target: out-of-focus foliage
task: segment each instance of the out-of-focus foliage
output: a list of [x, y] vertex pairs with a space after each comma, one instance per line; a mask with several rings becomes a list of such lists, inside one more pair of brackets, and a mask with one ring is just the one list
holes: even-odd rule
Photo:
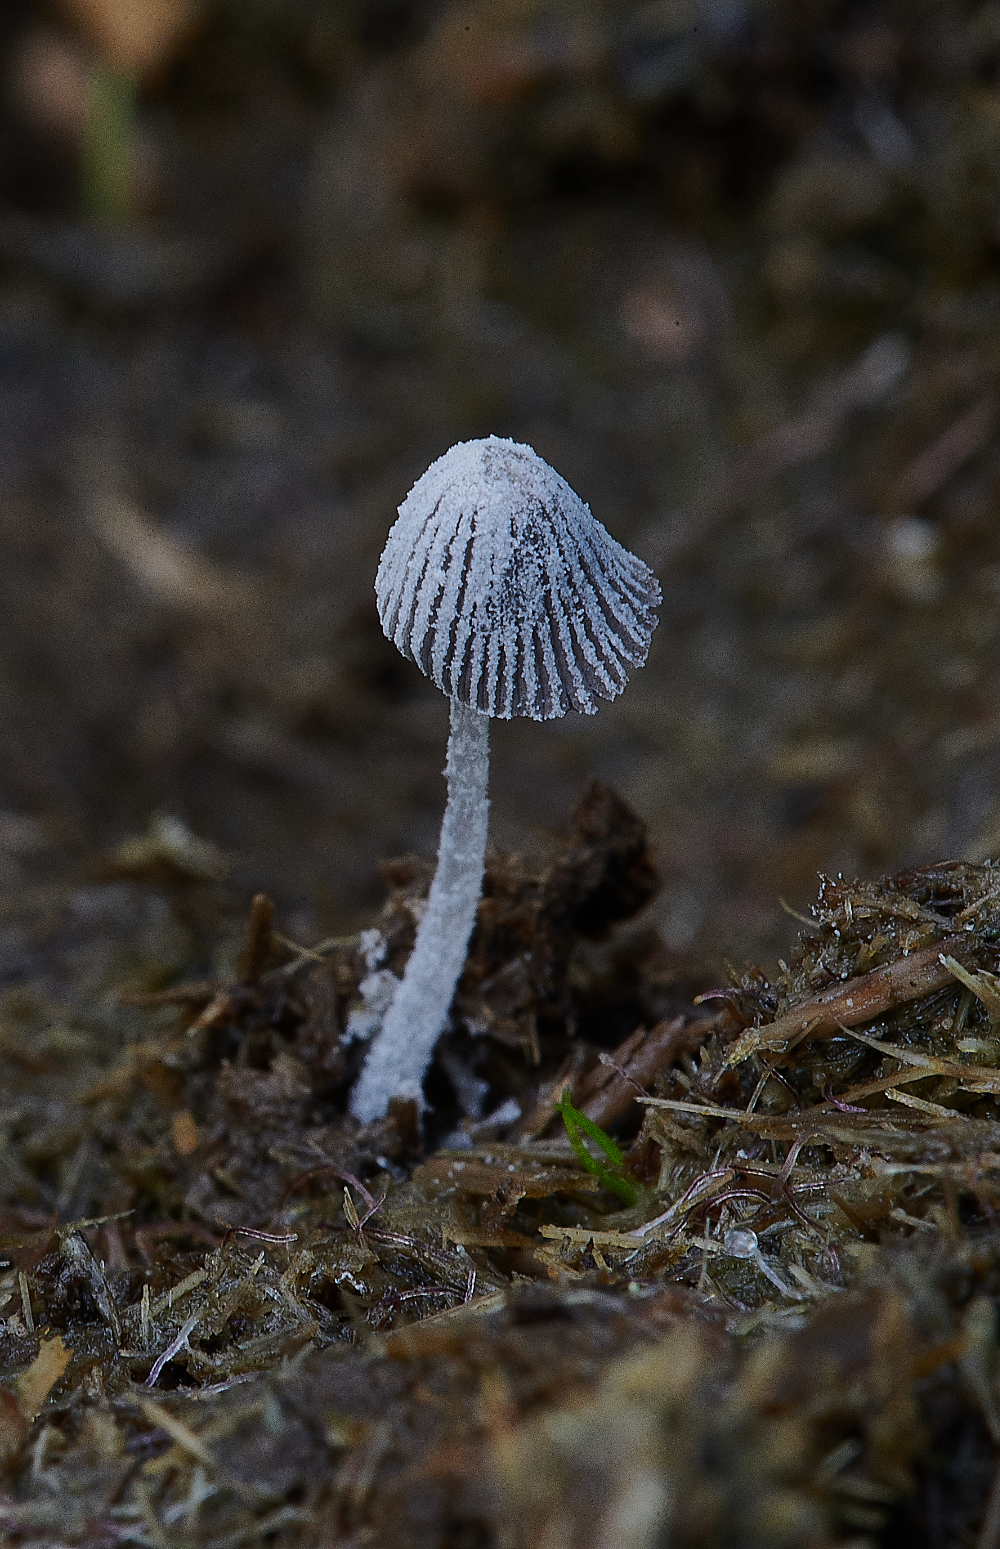
[[92, 45], [55, 12], [5, 11], [5, 115], [0, 132], [4, 502], [0, 685], [12, 738], [0, 752], [0, 803], [13, 820], [40, 823], [46, 866], [143, 827], [155, 809], [178, 812], [318, 930], [348, 926], [352, 899], [373, 900], [377, 858], [433, 844], [445, 707], [384, 645], [371, 602], [371, 577], [396, 506], [415, 476], [454, 439], [495, 431], [535, 443], [614, 532], [657, 564], [666, 600], [652, 659], [617, 705], [555, 734], [510, 727], [497, 739], [494, 811], [506, 842], [523, 848], [533, 825], [552, 825], [593, 768], [650, 816], [668, 878], [659, 918], [675, 951], [778, 949], [777, 897], [808, 898], [816, 869], [877, 872], [932, 853], [983, 857], [996, 849], [997, 740], [991, 683], [996, 630], [997, 90], [998, 23], [991, 4], [494, 4], [205, 5], [172, 65], [138, 92], [129, 223], [80, 222], [79, 158]]

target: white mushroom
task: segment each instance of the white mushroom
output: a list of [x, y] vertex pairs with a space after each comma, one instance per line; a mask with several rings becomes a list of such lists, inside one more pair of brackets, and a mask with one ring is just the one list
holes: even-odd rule
[[451, 725], [446, 770], [448, 792], [435, 877], [406, 972], [352, 1095], [352, 1112], [366, 1122], [384, 1113], [392, 1096], [421, 1097], [421, 1083], [446, 1018], [464, 961], [481, 888], [488, 821], [488, 717], [550, 719], [572, 710], [596, 713], [595, 696], [613, 700], [627, 684], [626, 667], [644, 664], [655, 623], [660, 586], [646, 565], [616, 542], [564, 480], [528, 446], [491, 437], [455, 445], [426, 471], [403, 502], [383, 552], [374, 589], [385, 634], [451, 698]]

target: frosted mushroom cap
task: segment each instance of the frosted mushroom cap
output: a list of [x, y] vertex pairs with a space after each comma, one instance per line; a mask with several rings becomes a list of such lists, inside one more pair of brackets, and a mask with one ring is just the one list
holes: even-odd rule
[[595, 696], [613, 700], [627, 684], [626, 668], [645, 663], [662, 593], [652, 571], [608, 533], [564, 480], [528, 446], [493, 437], [456, 444], [420, 477], [399, 509], [380, 562], [374, 589], [384, 633], [443, 691], [491, 717], [558, 718], [571, 709], [592, 715], [597, 710]]

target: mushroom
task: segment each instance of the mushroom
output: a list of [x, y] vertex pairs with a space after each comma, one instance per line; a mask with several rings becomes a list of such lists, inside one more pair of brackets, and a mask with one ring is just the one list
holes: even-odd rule
[[381, 558], [374, 590], [385, 635], [450, 697], [451, 725], [446, 768], [448, 791], [436, 871], [405, 974], [368, 1055], [350, 1102], [354, 1115], [367, 1122], [383, 1114], [394, 1095], [422, 1100], [421, 1083], [446, 1020], [472, 931], [482, 882], [488, 821], [489, 717], [553, 719], [571, 710], [593, 715], [597, 696], [613, 700], [627, 684], [626, 667], [645, 663], [661, 591], [649, 567], [614, 540], [567, 483], [528, 446], [492, 436], [455, 445], [423, 474], [402, 504]]

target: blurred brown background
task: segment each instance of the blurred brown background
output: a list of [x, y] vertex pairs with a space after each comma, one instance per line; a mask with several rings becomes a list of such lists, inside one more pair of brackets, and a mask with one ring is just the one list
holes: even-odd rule
[[656, 918], [680, 958], [771, 954], [789, 936], [778, 898], [804, 908], [819, 870], [871, 873], [945, 855], [978, 858], [1000, 852], [1000, 720], [994, 691], [1000, 571], [997, 525], [1000, 308], [1000, 4], [927, 0], [86, 0], [8, 4], [0, 20], [0, 883], [8, 907], [170, 813], [227, 854], [239, 889], [268, 888], [293, 934], [344, 927], [381, 897], [378, 857], [436, 845], [447, 721], [445, 700], [382, 640], [371, 591], [375, 565], [396, 506], [420, 471], [455, 440], [492, 432], [528, 441], [565, 476], [612, 531], [659, 566], [665, 602], [649, 665], [598, 718], [495, 728], [494, 835], [529, 850], [559, 827], [589, 772], [612, 782], [651, 823], [666, 879]]

